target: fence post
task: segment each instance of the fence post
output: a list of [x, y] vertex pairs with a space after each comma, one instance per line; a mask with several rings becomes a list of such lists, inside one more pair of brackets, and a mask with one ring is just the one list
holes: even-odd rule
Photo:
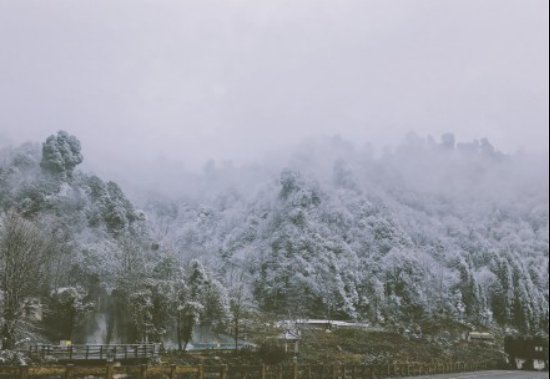
[[294, 359], [293, 364], [293, 379], [298, 379], [298, 364], [296, 359]]
[[113, 362], [109, 362], [108, 364], [107, 362], [107, 377], [106, 375], [105, 379], [113, 379], [113, 377], [115, 374], [115, 365]]
[[267, 365], [263, 364], [261, 366], [261, 379], [266, 379], [266, 366]]
[[221, 366], [220, 375], [220, 379], [227, 379], [228, 370], [228, 366], [225, 364]]
[[204, 371], [203, 366], [204, 365], [200, 364], [198, 365], [197, 378], [198, 379], [203, 379], [204, 377]]
[[176, 379], [176, 366], [175, 364], [171, 364], [170, 369], [170, 379]]
[[29, 370], [27, 365], [21, 365], [19, 369], [19, 378], [22, 379], [28, 379], [28, 370]]
[[140, 379], [147, 379], [147, 366], [146, 364], [142, 364], [140, 367]]
[[113, 365], [112, 367], [111, 363], [107, 363], [107, 365], [105, 369], [105, 379], [113, 379]]
[[72, 364], [67, 364], [65, 370], [65, 375], [64, 379], [72, 379], [72, 372], [74, 365]]

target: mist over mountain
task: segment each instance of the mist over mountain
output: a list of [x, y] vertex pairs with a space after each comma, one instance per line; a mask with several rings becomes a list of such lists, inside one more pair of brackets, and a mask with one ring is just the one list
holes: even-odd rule
[[[169, 175], [163, 183], [175, 183], [171, 189], [151, 187], [150, 192], [120, 186], [78, 169], [87, 152], [76, 137], [61, 131], [41, 144], [30, 143], [3, 149], [0, 154], [0, 270], [4, 279], [10, 268], [9, 247], [20, 233], [34, 236], [36, 256], [43, 263], [27, 273], [38, 280], [9, 304], [10, 282], [3, 287], [2, 320], [4, 335], [12, 342], [21, 336], [28, 323], [38, 328], [32, 334], [42, 338], [88, 340], [94, 335], [102, 341], [132, 342], [145, 337], [162, 340], [176, 331], [181, 344], [195, 324], [223, 331], [231, 317], [232, 304], [245, 293], [249, 309], [279, 317], [308, 317], [364, 320], [380, 326], [442, 320], [499, 329], [506, 328], [534, 332], [548, 329], [548, 161], [532, 155], [502, 153], [486, 139], [458, 143], [452, 134], [444, 134], [439, 141], [409, 133], [400, 145], [376, 155], [368, 145], [359, 148], [342, 137], [320, 138], [303, 143], [288, 154], [246, 166], [208, 162], [201, 174], [160, 166], [156, 175]], [[32, 303], [46, 315], [38, 322], [28, 310]], [[137, 193], [134, 203], [125, 195], [126, 191]]]
[[519, 154], [509, 155], [501, 153], [486, 140], [456, 143], [453, 135], [447, 134], [439, 141], [410, 134], [394, 151], [388, 150], [378, 157], [367, 147], [358, 149], [340, 137], [327, 138], [303, 144], [284, 164], [267, 166], [261, 176], [262, 168], [211, 167], [197, 181], [200, 195], [176, 197], [163, 202], [164, 208], [155, 199], [144, 207], [152, 224], [166, 226], [155, 232], [163, 247], [204, 259], [232, 279], [235, 270], [247, 277], [260, 307], [278, 312], [301, 312], [308, 316], [370, 319], [374, 322], [391, 319], [413, 320], [424, 317], [449, 317], [479, 323], [509, 324], [525, 329], [542, 327], [548, 311], [548, 164], [543, 160]]

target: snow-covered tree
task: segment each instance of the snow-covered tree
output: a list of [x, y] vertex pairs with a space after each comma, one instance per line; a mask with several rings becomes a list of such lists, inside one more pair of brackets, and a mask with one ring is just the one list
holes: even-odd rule
[[85, 322], [85, 315], [94, 309], [94, 305], [85, 289], [77, 285], [75, 286], [63, 287], [55, 289], [51, 292], [48, 304], [47, 314], [49, 321], [49, 327], [55, 329], [58, 333], [58, 339], [73, 340], [74, 336], [75, 328]]
[[81, 153], [81, 145], [77, 138], [64, 131], [60, 131], [55, 135], [51, 135], [43, 145], [42, 152], [42, 160], [40, 164], [42, 168], [50, 173], [63, 179], [70, 178], [75, 167], [83, 161], [83, 157]]
[[0, 217], [0, 296], [2, 349], [12, 349], [27, 321], [26, 312], [26, 305], [30, 298], [37, 295], [44, 276], [44, 271], [47, 267], [47, 246], [48, 242], [44, 234], [31, 222], [24, 219], [16, 213], [11, 212]]

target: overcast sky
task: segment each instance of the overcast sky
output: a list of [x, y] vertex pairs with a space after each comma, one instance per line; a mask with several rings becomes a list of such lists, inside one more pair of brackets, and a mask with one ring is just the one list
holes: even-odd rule
[[277, 150], [311, 136], [339, 134], [359, 144], [369, 141], [381, 146], [399, 141], [409, 131], [437, 136], [452, 130], [460, 141], [487, 136], [500, 150], [548, 152], [548, 0], [450, 0], [356, 1], [336, 0], [112, 1], [0, 0], [0, 142], [18, 143], [27, 140], [40, 141], [61, 128], [81, 139], [85, 158], [94, 165], [136, 165], [161, 158], [184, 163], [189, 167], [199, 167], [209, 158], [239, 162], [257, 159], [266, 150]]

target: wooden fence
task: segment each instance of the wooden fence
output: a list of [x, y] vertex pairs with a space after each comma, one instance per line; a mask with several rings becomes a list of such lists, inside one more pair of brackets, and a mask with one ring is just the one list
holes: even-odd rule
[[262, 365], [254, 366], [195, 366], [137, 365], [129, 366], [110, 363], [106, 365], [90, 366], [59, 365], [43, 366], [0, 367], [0, 378], [20, 379], [41, 378], [52, 378], [75, 379], [88, 377], [111, 379], [145, 379], [162, 378], [177, 379], [182, 378], [211, 379], [376, 379], [392, 377], [406, 377], [418, 375], [485, 370], [496, 368], [498, 362], [492, 361], [474, 363], [458, 362], [414, 363], [398, 363], [379, 365], [303, 365], [296, 364], [273, 366]]
[[54, 378], [73, 379], [85, 377], [103, 378], [107, 379], [128, 378], [137, 378], [141, 379], [154, 378], [162, 378], [166, 377], [174, 379], [181, 375], [187, 374], [191, 374], [196, 378], [204, 379], [204, 371], [202, 365], [192, 367], [178, 366], [174, 365], [168, 366], [149, 366], [144, 364], [137, 366], [119, 366], [114, 364], [110, 364], [98, 366], [75, 366], [71, 363], [63, 366], [59, 365], [46, 366], [42, 367], [38, 366], [0, 367], [0, 377], [15, 379], [46, 378]]
[[230, 367], [224, 375], [215, 376], [211, 378], [230, 379], [375, 379], [393, 377], [408, 377], [420, 375], [485, 370], [497, 368], [499, 362], [493, 361], [471, 363], [463, 362], [405, 363], [398, 363], [375, 365], [301, 365], [297, 364], [282, 366], [240, 366]]

